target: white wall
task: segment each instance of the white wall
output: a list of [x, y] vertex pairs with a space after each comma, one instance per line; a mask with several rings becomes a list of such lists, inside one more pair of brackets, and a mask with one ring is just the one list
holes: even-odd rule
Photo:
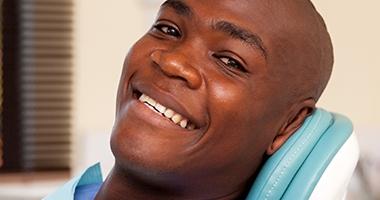
[[380, 1], [376, 0], [367, 0], [363, 1], [351, 0], [313, 0], [316, 6], [324, 17], [330, 31], [332, 37], [335, 50], [335, 68], [330, 82], [321, 100], [319, 105], [329, 110], [342, 113], [350, 117], [358, 129], [376, 128], [380, 128], [380, 61], [379, 57], [380, 53]]
[[75, 44], [74, 81], [74, 113], [73, 111], [75, 133], [81, 133], [94, 130], [110, 130], [113, 123], [115, 106], [116, 91], [124, 57], [129, 48], [143, 33], [142, 23], [143, 17], [141, 10], [141, 6], [138, 0], [80, 0], [75, 2]]

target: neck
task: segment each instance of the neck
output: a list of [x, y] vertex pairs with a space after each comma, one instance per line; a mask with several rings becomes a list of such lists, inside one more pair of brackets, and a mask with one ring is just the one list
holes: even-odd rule
[[165, 181], [159, 181], [153, 180], [153, 185], [150, 180], [145, 180], [130, 174], [119, 166], [115, 165], [100, 189], [95, 199], [97, 200], [120, 199], [128, 198], [129, 199], [244, 199], [249, 191], [249, 187], [252, 183], [251, 179], [242, 187], [231, 190], [231, 187], [220, 184], [222, 180], [215, 180], [203, 182], [192, 183], [186, 184], [185, 181], [176, 181], [165, 179]]

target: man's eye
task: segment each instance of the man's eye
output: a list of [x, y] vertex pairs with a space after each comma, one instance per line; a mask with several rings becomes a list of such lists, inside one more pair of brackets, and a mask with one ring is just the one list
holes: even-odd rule
[[168, 34], [175, 37], [180, 38], [180, 35], [178, 31], [174, 28], [169, 26], [162, 25], [158, 25], [156, 28], [162, 31], [163, 33]]
[[245, 70], [240, 63], [233, 59], [226, 57], [220, 57], [220, 60], [226, 65], [233, 68], [240, 70], [245, 72]]

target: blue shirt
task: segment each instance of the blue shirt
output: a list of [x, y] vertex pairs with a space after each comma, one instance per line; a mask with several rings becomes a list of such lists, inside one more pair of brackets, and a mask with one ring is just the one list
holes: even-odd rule
[[60, 188], [51, 194], [41, 200], [93, 200], [98, 192], [103, 182], [102, 175], [99, 162], [89, 168], [84, 172], [75, 177], [68, 182]]

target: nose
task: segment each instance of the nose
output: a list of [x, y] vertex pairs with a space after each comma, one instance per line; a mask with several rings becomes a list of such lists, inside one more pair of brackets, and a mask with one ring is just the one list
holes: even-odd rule
[[189, 88], [193, 89], [197, 89], [201, 86], [203, 81], [202, 76], [198, 69], [194, 65], [194, 63], [189, 60], [190, 58], [178, 51], [170, 51], [156, 50], [151, 54], [151, 58], [154, 63], [159, 66], [159, 67], [167, 76], [180, 79], [186, 82]]

